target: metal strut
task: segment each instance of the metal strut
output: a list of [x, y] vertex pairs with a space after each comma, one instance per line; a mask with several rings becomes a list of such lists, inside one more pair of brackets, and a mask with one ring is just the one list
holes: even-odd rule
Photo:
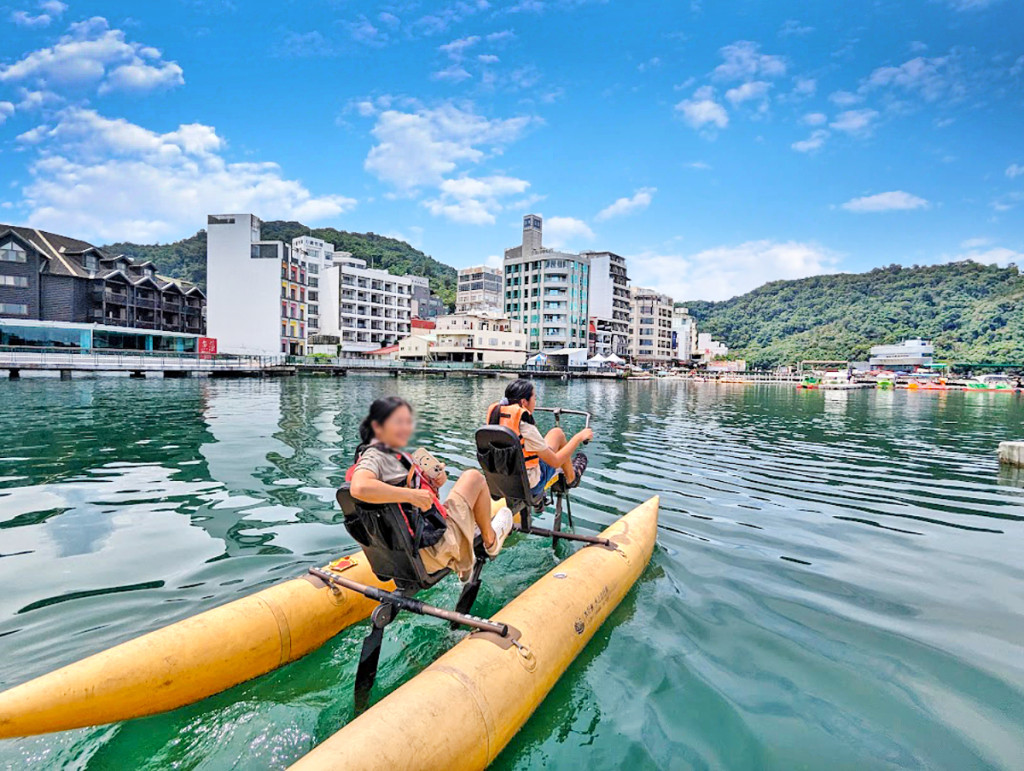
[[615, 544], [611, 540], [604, 538], [582, 534], [570, 533], [535, 527], [531, 525], [529, 529], [524, 529], [516, 524], [514, 529], [525, 534], [536, 535], [543, 537], [549, 537], [555, 540], [562, 540], [575, 541], [590, 544], [616, 548]]
[[[371, 630], [362, 645], [355, 683], [355, 714], [358, 715], [368, 707], [371, 691], [377, 674], [384, 628], [394, 620], [400, 610], [422, 615], [432, 616], [449, 622], [456, 626], [460, 625], [506, 637], [511, 636], [508, 625], [483, 619], [457, 610], [453, 611], [433, 606], [398, 592], [391, 592], [362, 584], [329, 571], [314, 567], [309, 569], [309, 573], [321, 579], [334, 590], [341, 587], [354, 591], [380, 603], [371, 615]], [[479, 585], [479, 573], [474, 566], [478, 591]]]

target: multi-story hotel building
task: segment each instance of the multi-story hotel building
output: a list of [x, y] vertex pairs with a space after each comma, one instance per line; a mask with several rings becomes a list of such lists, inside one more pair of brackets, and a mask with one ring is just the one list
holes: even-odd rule
[[301, 236], [292, 240], [291, 246], [293, 255], [298, 259], [300, 266], [305, 268], [307, 277], [306, 310], [306, 325], [307, 339], [319, 333], [319, 283], [320, 277], [326, 270], [334, 265], [335, 251], [332, 244], [311, 236]]
[[674, 357], [672, 338], [673, 299], [654, 290], [640, 287], [631, 287], [631, 346], [630, 353], [634, 363], [662, 365], [670, 363]]
[[430, 292], [429, 278], [420, 276], [408, 276], [411, 282], [412, 295], [411, 300], [411, 312], [413, 318], [426, 319], [433, 319], [446, 311], [443, 301], [438, 297]]
[[319, 331], [323, 334], [336, 336], [340, 339], [342, 354], [359, 354], [396, 344], [400, 339], [409, 335], [412, 312], [412, 276], [394, 276], [383, 270], [367, 268], [365, 260], [355, 258], [347, 253], [336, 253], [334, 266], [325, 271], [319, 282], [320, 324]]
[[261, 221], [252, 214], [209, 215], [207, 229], [207, 286], [209, 297], [208, 326], [211, 335], [218, 339], [219, 350], [223, 352], [257, 354], [283, 353], [295, 355], [304, 355], [307, 332], [307, 270], [288, 244], [278, 241], [262, 241], [260, 235]]
[[677, 362], [688, 363], [692, 360], [697, 349], [697, 342], [698, 334], [696, 320], [688, 314], [688, 308], [674, 307], [672, 321], [673, 357]]
[[475, 266], [458, 270], [456, 314], [475, 314], [486, 313], [498, 315], [503, 314], [503, 293], [504, 285], [502, 269], [485, 266]]
[[[205, 335], [205, 294], [194, 284], [160, 275], [152, 261], [136, 262], [124, 255], [112, 255], [84, 241], [27, 227], [0, 225], [0, 317], [68, 324], [101, 324], [106, 326], [194, 335]], [[61, 334], [75, 336], [65, 325]]]
[[504, 250], [504, 315], [522, 324], [527, 337], [529, 351], [552, 351], [568, 348], [588, 348], [588, 308], [589, 260], [588, 256], [545, 249], [542, 242], [542, 217], [531, 214], [523, 218], [523, 244]]
[[624, 358], [629, 355], [630, 335], [630, 292], [625, 257], [609, 252], [584, 252], [590, 261], [589, 308], [589, 354], [607, 356], [614, 354]]

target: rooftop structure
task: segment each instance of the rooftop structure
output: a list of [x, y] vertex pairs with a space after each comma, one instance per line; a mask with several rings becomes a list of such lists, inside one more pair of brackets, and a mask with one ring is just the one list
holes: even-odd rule
[[931, 366], [934, 359], [934, 347], [931, 342], [920, 339], [908, 339], [896, 345], [883, 345], [875, 346], [870, 349], [869, 365], [874, 369], [899, 369]]

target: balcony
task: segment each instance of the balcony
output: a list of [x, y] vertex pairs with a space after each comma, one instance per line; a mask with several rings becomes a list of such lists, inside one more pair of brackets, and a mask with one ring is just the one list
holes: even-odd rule
[[136, 307], [141, 308], [155, 309], [157, 306], [157, 300], [151, 296], [144, 296], [142, 297], [136, 296], [133, 303]]
[[111, 304], [127, 305], [127, 291], [122, 291], [112, 290], [108, 288], [104, 291], [103, 296], [104, 302]]

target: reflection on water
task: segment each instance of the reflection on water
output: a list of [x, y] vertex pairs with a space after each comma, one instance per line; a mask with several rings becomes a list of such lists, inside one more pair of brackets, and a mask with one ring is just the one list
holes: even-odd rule
[[[1024, 398], [999, 393], [799, 392], [791, 388], [655, 382], [541, 384], [541, 403], [587, 409], [595, 415], [591, 465], [573, 506], [578, 529], [598, 529], [655, 492], [663, 496], [659, 548], [641, 581], [496, 764], [498, 768], [577, 767], [582, 756], [592, 768], [790, 768], [837, 764], [841, 767], [1017, 768], [1024, 753], [1024, 566], [1024, 476], [995, 462], [997, 441], [1021, 434]], [[471, 431], [504, 386], [503, 381], [355, 378], [226, 381], [28, 380], [0, 385], [0, 493], [0, 688], [282, 579], [355, 546], [338, 523], [332, 495], [351, 459], [358, 423], [370, 399], [396, 390], [417, 406], [421, 440], [456, 469], [475, 465]], [[187, 768], [283, 767], [350, 718], [354, 665], [363, 629], [358, 626], [291, 666], [174, 713], [114, 726], [0, 743], [0, 766]], [[391, 629], [379, 680], [382, 692], [407, 680], [462, 636], [428, 620], [402, 617]], [[519, 539], [490, 569], [478, 609], [493, 613], [555, 563], [549, 546]], [[458, 588], [446, 580], [428, 595], [436, 603], [453, 604]]]

